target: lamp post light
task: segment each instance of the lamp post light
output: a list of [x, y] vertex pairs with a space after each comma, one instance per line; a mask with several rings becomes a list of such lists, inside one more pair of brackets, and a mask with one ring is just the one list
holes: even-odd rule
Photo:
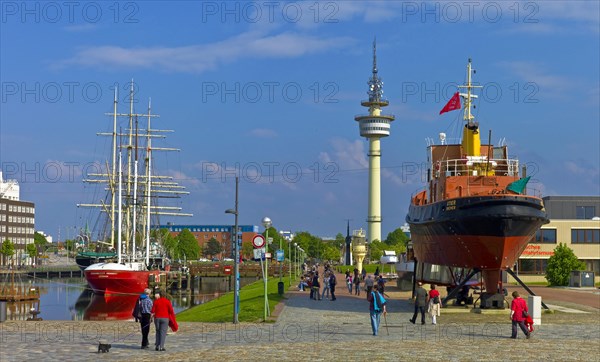
[[[264, 303], [265, 301], [264, 309], [264, 320], [266, 321], [268, 314], [270, 314], [268, 302], [268, 293], [267, 289], [268, 275], [268, 259], [265, 252], [265, 262], [264, 285]], [[269, 228], [272, 226], [272, 222], [270, 218], [264, 217], [262, 220], [262, 224], [265, 228], [266, 248], [265, 250], [268, 251], [268, 246], [269, 242], [268, 233]]]
[[297, 276], [299, 277], [299, 273], [297, 267], [298, 269], [298, 261], [297, 263], [298, 257], [298, 247], [297, 243], [294, 243], [294, 269]]
[[291, 288], [292, 282], [291, 284], [292, 278], [292, 268], [291, 249], [292, 239], [291, 234], [289, 238], [287, 238], [288, 246], [288, 256], [289, 264], [288, 268], [289, 274], [289, 285]]
[[234, 235], [234, 275], [235, 279], [234, 284], [234, 303], [233, 320], [233, 324], [239, 324], [239, 317], [238, 319], [239, 312], [239, 296], [240, 288], [239, 265], [240, 254], [239, 251], [238, 226], [238, 191], [239, 177], [236, 176], [235, 209], [227, 209], [224, 213], [234, 214], [235, 218]]
[[[283, 262], [280, 260], [278, 260], [279, 266], [279, 275], [280, 279], [278, 283], [278, 293], [279, 295], [283, 295], [284, 291], [284, 284], [282, 278], [282, 270]], [[279, 246], [278, 253], [283, 253], [282, 244], [283, 235], [283, 231], [281, 229], [280, 231]]]

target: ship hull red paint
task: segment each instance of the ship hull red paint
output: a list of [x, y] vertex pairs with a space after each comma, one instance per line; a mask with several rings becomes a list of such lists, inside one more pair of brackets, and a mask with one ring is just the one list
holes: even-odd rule
[[138, 294], [143, 292], [145, 288], [147, 288], [150, 275], [158, 275], [159, 271], [139, 271], [117, 270], [96, 270], [90, 271], [86, 270], [84, 273], [85, 278], [94, 292], [104, 294]]
[[512, 267], [540, 226], [548, 222], [541, 198], [511, 195], [509, 196], [479, 196], [456, 198], [423, 205], [410, 205], [407, 220], [411, 228], [411, 236], [416, 260], [420, 262], [462, 268], [475, 268], [482, 271], [487, 290], [495, 290], [498, 282], [500, 270]]

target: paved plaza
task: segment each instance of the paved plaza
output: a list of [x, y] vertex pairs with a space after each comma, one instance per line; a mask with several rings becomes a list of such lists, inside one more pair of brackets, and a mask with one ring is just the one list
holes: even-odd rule
[[[235, 326], [231, 324], [181, 323], [178, 333], [167, 335], [166, 352], [139, 349], [140, 341], [139, 324], [132, 322], [81, 322], [59, 321], [27, 322], [21, 321], [0, 323], [0, 361], [74, 361], [95, 360], [146, 361], [155, 359], [177, 361], [231, 361], [254, 360], [303, 361], [430, 360], [472, 361], [535, 360], [593, 360], [600, 349], [600, 316], [598, 308], [570, 304], [563, 311], [576, 310], [581, 313], [556, 312], [542, 315], [542, 325], [536, 327], [532, 339], [526, 340], [521, 333], [516, 341], [509, 338], [511, 327], [507, 311], [497, 314], [475, 314], [464, 308], [443, 309], [437, 325], [414, 325], [409, 322], [413, 307], [408, 298], [408, 293], [389, 290], [387, 324], [383, 319], [379, 337], [372, 336], [367, 304], [364, 293], [359, 296], [351, 295], [341, 284], [337, 289], [337, 301], [310, 300], [307, 292], [300, 292], [291, 287], [284, 304], [275, 309], [272, 323], [245, 323]], [[113, 344], [110, 353], [97, 354], [98, 341]], [[154, 327], [151, 328], [151, 345], [154, 337]], [[596, 291], [591, 293], [600, 299], [600, 294]]]

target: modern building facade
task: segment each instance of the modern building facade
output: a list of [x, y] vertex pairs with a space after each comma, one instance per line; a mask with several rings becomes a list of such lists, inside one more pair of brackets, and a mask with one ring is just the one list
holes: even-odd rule
[[0, 256], [0, 264], [5, 265], [13, 264], [18, 265], [31, 263], [26, 250], [28, 244], [34, 244], [35, 206], [33, 202], [21, 201], [18, 182], [15, 180], [4, 180], [0, 171], [0, 244], [8, 239], [14, 244], [15, 254], [9, 259]]
[[[518, 261], [516, 271], [521, 279], [525, 282], [546, 282], [545, 276], [548, 259], [552, 256], [557, 245], [563, 243], [573, 250], [578, 259], [586, 263], [586, 271], [594, 271], [596, 283], [600, 282], [600, 196], [550, 196], [543, 198], [545, 207], [550, 220], [549, 224], [544, 225], [530, 242]], [[507, 280], [512, 281], [510, 275]]]
[[[200, 247], [203, 248], [208, 241], [213, 238], [219, 242], [223, 250], [222, 255], [224, 257], [233, 257], [233, 225], [177, 225], [169, 224], [163, 227], [167, 229], [174, 236], [187, 228], [195, 237]], [[237, 225], [242, 234], [242, 243], [247, 242], [251, 242], [254, 236], [259, 233], [259, 227], [255, 225]]]

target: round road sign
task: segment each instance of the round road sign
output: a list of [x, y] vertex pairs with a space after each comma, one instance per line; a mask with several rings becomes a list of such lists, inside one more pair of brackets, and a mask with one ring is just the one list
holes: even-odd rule
[[262, 248], [265, 244], [265, 240], [264, 236], [258, 234], [254, 236], [252, 240], [252, 245], [253, 243], [254, 248]]

